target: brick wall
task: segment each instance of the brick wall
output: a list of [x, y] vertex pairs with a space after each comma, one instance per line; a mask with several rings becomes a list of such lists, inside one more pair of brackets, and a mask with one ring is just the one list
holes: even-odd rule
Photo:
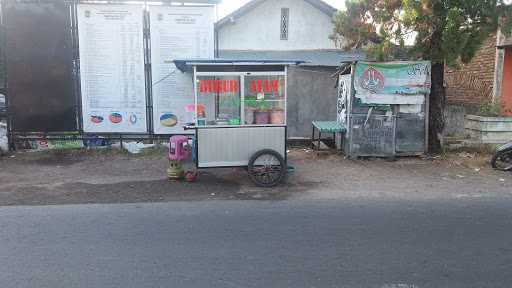
[[471, 106], [478, 106], [491, 100], [493, 88], [496, 53], [496, 35], [492, 35], [482, 46], [470, 63], [463, 65], [457, 70], [446, 68], [445, 80], [448, 104]]

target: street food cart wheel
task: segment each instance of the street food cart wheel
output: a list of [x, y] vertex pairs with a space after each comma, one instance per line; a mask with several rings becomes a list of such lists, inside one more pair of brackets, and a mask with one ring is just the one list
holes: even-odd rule
[[248, 167], [248, 171], [250, 179], [258, 186], [268, 188], [276, 186], [282, 182], [286, 174], [287, 170], [286, 163], [282, 156], [278, 152], [269, 149], [265, 149], [258, 152], [253, 155], [250, 159]]

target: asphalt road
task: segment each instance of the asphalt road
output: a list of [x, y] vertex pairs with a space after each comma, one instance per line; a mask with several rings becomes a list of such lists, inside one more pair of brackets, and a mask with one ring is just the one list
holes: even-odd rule
[[401, 288], [410, 287], [510, 287], [512, 282], [512, 201], [500, 199], [478, 199], [447, 202], [362, 201], [358, 202], [326, 201], [284, 201], [280, 202], [232, 201], [180, 202], [153, 204], [93, 205], [24, 207], [0, 207], [0, 288], [45, 287], [51, 288], [94, 287], [355, 287]]

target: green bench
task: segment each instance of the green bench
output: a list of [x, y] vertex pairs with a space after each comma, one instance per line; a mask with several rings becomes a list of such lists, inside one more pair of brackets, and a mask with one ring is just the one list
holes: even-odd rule
[[[336, 133], [339, 133], [341, 136], [341, 144], [343, 141], [343, 136], [347, 129], [342, 124], [335, 121], [313, 121], [312, 124], [312, 148], [318, 151], [321, 151], [322, 134], [331, 134], [332, 132], [334, 142], [336, 139]], [[318, 134], [318, 138], [314, 138], [316, 134]], [[319, 133], [314, 133], [316, 129]]]

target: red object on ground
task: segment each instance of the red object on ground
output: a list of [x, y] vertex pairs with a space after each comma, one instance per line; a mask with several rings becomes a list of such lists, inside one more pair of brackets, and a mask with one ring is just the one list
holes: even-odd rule
[[185, 180], [188, 182], [194, 182], [197, 175], [197, 173], [192, 171], [187, 171], [189, 172], [186, 172], [185, 176]]

